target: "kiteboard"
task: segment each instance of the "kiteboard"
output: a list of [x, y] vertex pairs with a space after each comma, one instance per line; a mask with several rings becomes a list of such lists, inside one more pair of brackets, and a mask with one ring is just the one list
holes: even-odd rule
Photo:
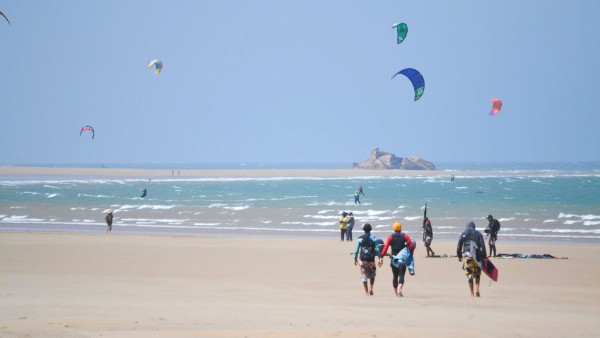
[[492, 262], [488, 258], [484, 258], [482, 266], [482, 271], [492, 280], [496, 282], [497, 282], [498, 276], [498, 270]]

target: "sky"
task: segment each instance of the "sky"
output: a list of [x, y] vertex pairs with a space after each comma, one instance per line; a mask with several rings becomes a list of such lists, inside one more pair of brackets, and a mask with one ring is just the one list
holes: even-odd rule
[[[0, 21], [0, 164], [116, 163], [348, 163], [365, 161], [374, 147], [403, 157], [416, 156], [435, 162], [515, 162], [600, 161], [599, 110], [595, 95], [600, 92], [600, 1], [566, 0], [443, 1], [265, 0], [143, 1], [121, 0], [89, 1], [1, 0], [0, 9], [12, 22]], [[425, 79], [425, 93], [415, 102], [413, 87], [406, 77], [390, 78], [399, 70], [410, 67], [419, 70]], [[393, 23], [406, 22], [409, 36], [398, 45]], [[165, 66], [159, 76], [145, 67], [151, 59], [161, 59]], [[503, 100], [503, 109], [497, 117], [488, 116], [494, 97]], [[85, 124], [95, 127], [96, 137], [78, 133]]]

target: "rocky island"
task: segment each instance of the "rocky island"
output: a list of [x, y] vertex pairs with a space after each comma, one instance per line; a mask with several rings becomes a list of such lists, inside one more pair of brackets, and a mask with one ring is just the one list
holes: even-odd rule
[[410, 157], [402, 158], [388, 152], [380, 151], [378, 148], [373, 149], [369, 158], [361, 163], [354, 162], [352, 167], [362, 169], [393, 169], [416, 170], [437, 170], [434, 164], [419, 157]]

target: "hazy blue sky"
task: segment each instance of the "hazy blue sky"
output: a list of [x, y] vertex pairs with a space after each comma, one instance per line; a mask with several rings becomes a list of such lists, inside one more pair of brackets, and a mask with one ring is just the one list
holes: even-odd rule
[[[3, 0], [0, 7], [12, 24], [0, 20], [0, 163], [22, 163], [341, 162], [363, 161], [375, 146], [403, 157], [420, 156], [435, 163], [442, 161], [600, 161], [600, 112], [597, 96], [600, 91], [600, 0], [417, 1], [280, 0], [264, 1], [132, 1], [124, 0], [90, 1]], [[390, 80], [393, 74], [406, 67], [418, 69], [427, 81], [424, 95], [416, 103], [410, 82], [403, 76]], [[398, 46], [392, 24], [405, 21], [409, 31], [406, 40]], [[505, 106], [496, 118], [488, 117], [491, 98], [500, 98]], [[151, 59], [162, 59], [165, 69], [157, 76], [145, 67]], [[80, 127], [90, 124], [97, 130], [95, 140], [79, 136]]]

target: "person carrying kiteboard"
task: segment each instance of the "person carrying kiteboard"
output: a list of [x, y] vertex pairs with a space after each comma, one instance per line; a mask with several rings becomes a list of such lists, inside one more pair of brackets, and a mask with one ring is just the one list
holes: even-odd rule
[[379, 265], [381, 267], [383, 263], [383, 257], [386, 255], [388, 248], [391, 248], [391, 254], [392, 260], [390, 264], [393, 276], [393, 280], [392, 284], [396, 297], [403, 297], [402, 289], [404, 284], [404, 278], [407, 268], [405, 264], [393, 265], [394, 261], [393, 258], [397, 255], [406, 247], [408, 247], [412, 256], [415, 248], [411, 239], [408, 235], [402, 232], [402, 225], [398, 220], [392, 224], [392, 227], [394, 232], [386, 239], [384, 248], [382, 250]]
[[483, 236], [480, 232], [476, 230], [473, 220], [466, 223], [465, 231], [460, 235], [457, 247], [457, 256], [459, 261], [463, 262], [463, 270], [465, 270], [471, 294], [471, 297], [480, 297], [479, 287], [483, 261], [486, 257], [486, 250]]

